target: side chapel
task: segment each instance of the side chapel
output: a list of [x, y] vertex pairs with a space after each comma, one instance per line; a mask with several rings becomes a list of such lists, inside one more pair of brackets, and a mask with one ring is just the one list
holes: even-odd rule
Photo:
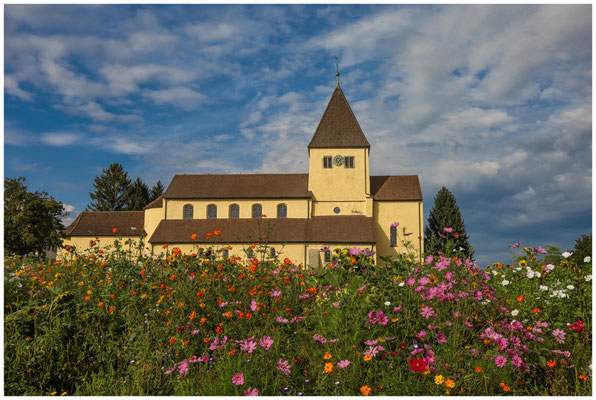
[[[103, 247], [110, 245], [119, 237], [136, 241], [145, 234], [145, 251], [158, 255], [176, 247], [188, 254], [196, 245], [221, 247], [227, 257], [253, 255], [252, 242], [267, 243], [269, 256], [287, 257], [296, 263], [317, 268], [329, 262], [332, 249], [340, 247], [357, 247], [376, 251], [377, 255], [394, 255], [404, 250], [401, 239], [409, 240], [420, 259], [423, 247], [423, 200], [418, 175], [370, 176], [370, 145], [338, 83], [308, 147], [309, 171], [304, 174], [232, 174], [228, 175], [194, 174], [175, 175], [164, 193], [140, 211], [81, 212], [65, 231], [64, 245], [74, 246], [78, 251], [85, 250], [94, 242]], [[215, 231], [221, 234], [208, 237], [207, 233]], [[403, 227], [409, 235], [403, 238]], [[329, 251], [320, 251], [327, 246]]]

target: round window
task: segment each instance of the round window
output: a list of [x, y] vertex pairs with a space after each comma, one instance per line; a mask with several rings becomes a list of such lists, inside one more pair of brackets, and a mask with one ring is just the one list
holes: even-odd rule
[[333, 211], [334, 211], [335, 214], [339, 214], [341, 210], [340, 209], [339, 207], [335, 207]]

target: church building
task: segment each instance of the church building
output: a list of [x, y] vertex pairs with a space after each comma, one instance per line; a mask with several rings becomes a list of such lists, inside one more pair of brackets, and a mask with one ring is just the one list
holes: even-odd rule
[[255, 256], [252, 243], [266, 244], [268, 255], [288, 258], [298, 264], [319, 267], [329, 262], [332, 250], [339, 247], [356, 247], [375, 251], [377, 255], [395, 255], [404, 250], [403, 240], [409, 241], [420, 260], [423, 249], [423, 200], [418, 175], [370, 176], [370, 146], [338, 83], [308, 147], [309, 172], [301, 174], [191, 174], [175, 175], [164, 193], [141, 211], [99, 212], [82, 212], [65, 231], [64, 245], [74, 246], [78, 251], [85, 250], [92, 244], [102, 247], [110, 245], [119, 237], [138, 241], [141, 235], [145, 235], [145, 251], [158, 255], [177, 247], [186, 254], [196, 250], [197, 246], [223, 249], [225, 256]]

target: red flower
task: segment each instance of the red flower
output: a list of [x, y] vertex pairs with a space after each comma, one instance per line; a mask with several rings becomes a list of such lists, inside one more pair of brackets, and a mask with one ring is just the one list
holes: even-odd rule
[[419, 357], [421, 358], [415, 358], [411, 360], [407, 361], [410, 363], [410, 370], [416, 372], [423, 372], [427, 369], [428, 365], [424, 359], [425, 358]]
[[577, 324], [571, 325], [569, 327], [570, 329], [575, 331], [579, 333], [582, 333], [584, 329], [584, 322], [580, 319], [578, 319], [576, 323]]
[[219, 230], [214, 230], [214, 232], [213, 232], [215, 236], [219, 236], [221, 235], [221, 231]]
[[196, 240], [197, 239], [197, 235], [198, 234], [195, 233], [191, 234], [191, 238], [192, 240]]
[[113, 228], [112, 232], [115, 233], [117, 233], [118, 229], [117, 228]]

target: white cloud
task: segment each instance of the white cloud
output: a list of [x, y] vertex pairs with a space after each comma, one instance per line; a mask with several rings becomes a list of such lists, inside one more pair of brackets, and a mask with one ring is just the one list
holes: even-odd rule
[[77, 134], [69, 133], [50, 133], [42, 135], [41, 140], [45, 145], [60, 147], [64, 146], [68, 146], [74, 144], [79, 141], [79, 137]]
[[156, 104], [165, 104], [174, 105], [183, 109], [194, 109], [207, 100], [206, 96], [200, 93], [186, 87], [176, 87], [174, 88], [159, 90], [147, 90], [143, 92], [143, 96], [151, 100]]

